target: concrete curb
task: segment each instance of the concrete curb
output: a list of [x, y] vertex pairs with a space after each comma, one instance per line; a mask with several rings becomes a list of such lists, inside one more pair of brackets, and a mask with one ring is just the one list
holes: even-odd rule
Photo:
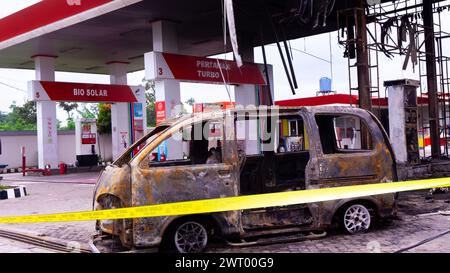
[[22, 168], [5, 168], [4, 170], [0, 170], [0, 174], [7, 174], [14, 173], [18, 173], [22, 172]]
[[[63, 184], [70, 184], [89, 185], [95, 185], [96, 183], [96, 181], [91, 182], [79, 181], [67, 181], [61, 180], [63, 181], [46, 180], [30, 179], [24, 180], [18, 179], [4, 178], [5, 183], [6, 182], [19, 183], [24, 182], [29, 183], [27, 182], [36, 183], [44, 183]], [[30, 177], [32, 176], [28, 176], [26, 177]]]
[[8, 189], [0, 190], [0, 200], [11, 199], [19, 198], [27, 195], [27, 192], [25, 187], [23, 186], [12, 186], [12, 188]]

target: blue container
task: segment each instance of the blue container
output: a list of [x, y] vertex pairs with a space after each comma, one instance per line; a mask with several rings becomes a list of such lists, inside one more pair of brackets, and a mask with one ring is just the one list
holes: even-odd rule
[[326, 91], [333, 91], [331, 90], [332, 80], [330, 78], [326, 77], [322, 77], [320, 80], [320, 90], [321, 92]]

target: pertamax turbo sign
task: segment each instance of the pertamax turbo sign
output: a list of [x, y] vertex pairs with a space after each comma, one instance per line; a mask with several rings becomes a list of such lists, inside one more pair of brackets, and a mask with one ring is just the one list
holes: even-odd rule
[[173, 79], [182, 81], [203, 83], [251, 84], [266, 85], [265, 77], [263, 72], [264, 66], [260, 64], [250, 63], [244, 63], [242, 67], [238, 67], [236, 62], [221, 59], [190, 56], [157, 52], [150, 52], [145, 55], [145, 60], [147, 69], [146, 78], [150, 80], [156, 80]]

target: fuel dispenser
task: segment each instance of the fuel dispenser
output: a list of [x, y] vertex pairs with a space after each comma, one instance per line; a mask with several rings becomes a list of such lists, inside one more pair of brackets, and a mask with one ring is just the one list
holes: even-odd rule
[[395, 152], [397, 163], [403, 163], [416, 164], [420, 162], [418, 138], [418, 128], [417, 124], [418, 120], [417, 89], [420, 85], [419, 81], [409, 79], [385, 81], [383, 85], [387, 88], [388, 94], [389, 124], [389, 134], [394, 152]]
[[99, 158], [97, 153], [98, 149], [97, 130], [96, 119], [89, 119], [83, 118], [76, 120], [75, 132], [76, 142], [76, 158], [78, 166], [94, 166], [98, 165]]

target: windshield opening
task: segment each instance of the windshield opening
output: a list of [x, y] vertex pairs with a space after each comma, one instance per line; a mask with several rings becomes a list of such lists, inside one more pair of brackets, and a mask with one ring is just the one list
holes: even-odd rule
[[144, 136], [127, 149], [127, 151], [122, 154], [118, 159], [113, 162], [113, 165], [119, 166], [119, 167], [123, 165], [124, 164], [128, 164], [131, 160], [133, 158], [137, 155], [151, 142], [157, 137], [165, 130], [170, 126], [160, 126], [158, 127], [157, 127], [146, 135]]

